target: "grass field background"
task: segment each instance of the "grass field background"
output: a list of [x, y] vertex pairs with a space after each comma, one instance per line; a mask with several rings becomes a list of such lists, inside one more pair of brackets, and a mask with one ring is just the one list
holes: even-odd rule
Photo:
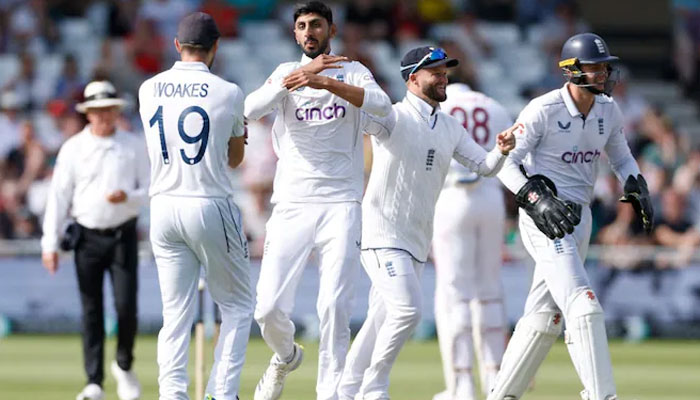
[[[72, 400], [84, 384], [79, 336], [42, 336], [20, 335], [0, 339], [0, 399]], [[611, 349], [620, 400], [700, 400], [700, 341], [650, 341], [637, 344], [611, 342]], [[391, 395], [393, 400], [431, 400], [433, 395], [443, 389], [442, 372], [437, 342], [410, 342], [402, 352], [392, 372]], [[578, 393], [581, 388], [563, 343], [559, 340], [539, 371], [533, 390], [524, 396], [524, 400], [579, 400]], [[315, 387], [317, 344], [305, 343], [305, 363], [289, 377], [282, 400], [315, 400]], [[156, 336], [140, 336], [137, 340], [135, 370], [141, 380], [144, 391], [142, 399], [157, 399]], [[250, 343], [242, 378], [241, 400], [251, 400], [254, 387], [267, 365], [271, 353], [260, 339], [254, 339]], [[105, 388], [108, 400], [117, 400], [114, 380], [110, 377], [108, 365], [114, 354], [115, 342], [109, 339], [107, 352]], [[211, 347], [208, 347], [207, 366], [211, 361]]]

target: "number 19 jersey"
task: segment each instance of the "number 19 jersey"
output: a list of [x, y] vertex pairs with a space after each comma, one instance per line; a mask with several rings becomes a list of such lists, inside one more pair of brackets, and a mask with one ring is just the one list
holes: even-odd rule
[[239, 87], [211, 73], [205, 63], [177, 61], [172, 68], [144, 81], [139, 90], [140, 115], [144, 127], [151, 167], [151, 182], [149, 192], [151, 197], [161, 194], [176, 196], [205, 197], [229, 197], [233, 189], [228, 176], [228, 142], [230, 138], [243, 136], [245, 131], [243, 118], [244, 96]]
[[[505, 108], [495, 100], [482, 93], [471, 90], [469, 86], [459, 83], [448, 84], [446, 89], [447, 99], [440, 105], [443, 112], [451, 115], [461, 122], [463, 126], [470, 134], [476, 143], [483, 147], [487, 152], [495, 147], [497, 135], [512, 126], [512, 119]], [[448, 185], [458, 183], [470, 183], [479, 179], [478, 175], [452, 159], [449, 173], [446, 181]], [[497, 183], [497, 179], [490, 180]]]

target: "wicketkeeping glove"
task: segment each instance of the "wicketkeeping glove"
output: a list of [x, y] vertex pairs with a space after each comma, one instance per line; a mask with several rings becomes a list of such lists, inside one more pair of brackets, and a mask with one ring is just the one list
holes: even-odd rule
[[630, 203], [634, 209], [637, 216], [641, 219], [644, 229], [647, 234], [651, 233], [654, 223], [653, 219], [654, 215], [653, 209], [646, 181], [642, 175], [638, 174], [636, 178], [631, 175], [628, 177], [624, 185], [624, 194], [620, 199], [621, 202]]
[[516, 196], [516, 201], [519, 207], [523, 208], [526, 212], [533, 220], [540, 231], [544, 233], [549, 239], [563, 238], [565, 234], [574, 232], [574, 227], [580, 223], [582, 206], [581, 205], [570, 201], [564, 201], [556, 196], [556, 188], [550, 179], [541, 175], [535, 175], [530, 177], [527, 183], [521, 188]]

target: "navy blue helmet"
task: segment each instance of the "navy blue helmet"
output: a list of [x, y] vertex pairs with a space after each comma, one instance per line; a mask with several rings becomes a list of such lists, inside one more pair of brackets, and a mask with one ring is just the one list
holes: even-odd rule
[[[572, 84], [586, 88], [595, 94], [603, 94], [610, 95], [617, 80], [616, 76], [617, 72], [609, 63], [619, 61], [618, 57], [611, 55], [607, 45], [601, 37], [592, 33], [582, 33], [570, 37], [564, 44], [561, 53], [561, 57], [559, 63], [559, 67], [565, 70], [565, 75]], [[600, 64], [607, 63], [607, 75], [603, 91], [598, 90], [595, 83], [588, 83], [585, 79], [585, 75], [591, 75], [593, 80], [596, 73], [584, 73], [581, 69], [581, 65]]]

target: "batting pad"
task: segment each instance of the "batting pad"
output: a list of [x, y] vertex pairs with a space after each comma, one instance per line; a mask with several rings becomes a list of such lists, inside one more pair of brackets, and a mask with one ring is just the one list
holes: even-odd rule
[[565, 339], [574, 366], [585, 389], [581, 393], [582, 400], [616, 400], [616, 390], [614, 382], [605, 326], [603, 311], [593, 291], [588, 287], [573, 295], [569, 305], [568, 315], [566, 320], [567, 328]]
[[505, 352], [502, 364], [493, 389], [489, 395], [487, 400], [515, 400], [520, 398], [525, 391], [555, 341], [562, 332], [562, 318], [560, 312], [541, 312], [524, 316], [518, 323]]

